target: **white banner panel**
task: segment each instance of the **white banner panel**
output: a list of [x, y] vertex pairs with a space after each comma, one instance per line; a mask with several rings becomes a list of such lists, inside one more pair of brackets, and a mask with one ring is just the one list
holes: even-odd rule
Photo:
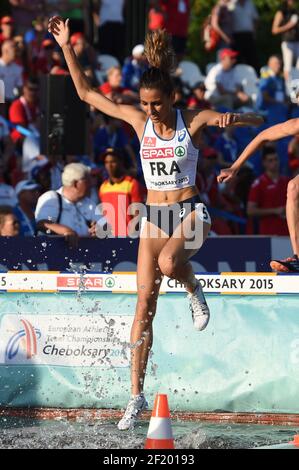
[[129, 315], [98, 315], [94, 316], [82, 315], [66, 315], [57, 313], [49, 315], [25, 315], [7, 314], [1, 318], [0, 331], [0, 364], [13, 365], [33, 365], [74, 366], [98, 366], [103, 368], [118, 367], [129, 367], [129, 342], [130, 330], [133, 317]]

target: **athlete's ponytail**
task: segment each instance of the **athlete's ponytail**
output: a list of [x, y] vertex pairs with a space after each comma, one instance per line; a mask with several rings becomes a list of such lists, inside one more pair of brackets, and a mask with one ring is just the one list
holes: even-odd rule
[[140, 88], [154, 89], [158, 89], [170, 96], [174, 89], [174, 87], [170, 73], [175, 70], [176, 62], [175, 54], [171, 44], [171, 40], [170, 37], [165, 30], [156, 30], [147, 34], [145, 41], [145, 48], [144, 53], [149, 63], [150, 67], [143, 75], [140, 82]]

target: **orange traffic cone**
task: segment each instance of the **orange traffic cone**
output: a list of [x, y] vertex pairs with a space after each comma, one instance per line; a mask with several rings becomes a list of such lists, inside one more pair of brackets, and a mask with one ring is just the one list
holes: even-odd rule
[[289, 442], [289, 444], [293, 444], [294, 446], [299, 447], [299, 435], [294, 435], [294, 437], [293, 441]]
[[168, 403], [167, 394], [157, 394], [156, 396], [154, 405], [150, 421], [147, 437], [145, 444], [145, 449], [174, 449], [174, 440], [172, 432], [169, 408]]

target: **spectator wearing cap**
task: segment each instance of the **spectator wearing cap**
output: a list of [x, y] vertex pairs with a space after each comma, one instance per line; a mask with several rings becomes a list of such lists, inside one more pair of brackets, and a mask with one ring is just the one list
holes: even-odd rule
[[139, 86], [140, 80], [143, 74], [148, 68], [148, 63], [144, 54], [144, 48], [143, 44], [137, 44], [132, 50], [132, 56], [126, 59], [123, 66], [122, 71], [122, 85], [127, 88], [131, 89], [137, 93], [139, 90]]
[[187, 101], [187, 108], [190, 109], [200, 109], [204, 110], [207, 109], [211, 109], [211, 103], [206, 99], [205, 98], [206, 87], [204, 82], [202, 81], [195, 83], [192, 87], [192, 93], [189, 97]]
[[256, 103], [256, 106], [259, 111], [266, 111], [267, 113], [266, 119], [269, 126], [279, 123], [288, 119], [288, 102], [286, 92], [285, 80], [282, 74], [282, 61], [280, 57], [274, 55], [269, 58], [266, 71], [264, 69], [264, 74], [259, 82], [259, 90]]
[[14, 21], [12, 17], [10, 16], [3, 16], [0, 21], [1, 28], [0, 39], [0, 46], [4, 41], [8, 39], [12, 39], [14, 34]]
[[[38, 81], [32, 77], [26, 81], [23, 88], [23, 92], [20, 98], [19, 98], [12, 103], [9, 109], [9, 120], [16, 125], [20, 125], [36, 134], [38, 130], [39, 124], [38, 125], [39, 108]], [[24, 140], [24, 136], [15, 129], [11, 130], [11, 136], [16, 145], [20, 148]]]
[[99, 197], [109, 223], [112, 228], [112, 233], [117, 237], [125, 237], [131, 234], [129, 224], [133, 217], [137, 216], [138, 212], [132, 206], [132, 212], [128, 210], [131, 204], [144, 202], [145, 191], [136, 179], [126, 173], [124, 166], [123, 157], [122, 153], [112, 148], [103, 151], [102, 157], [108, 177], [102, 184], [99, 189]]
[[258, 64], [256, 38], [255, 40], [259, 15], [254, 3], [252, 0], [236, 0], [233, 5], [232, 13], [233, 25], [233, 34], [234, 46], [239, 53], [239, 57], [238, 58], [240, 63], [244, 63], [253, 66], [257, 72], [259, 67]]
[[220, 63], [213, 66], [206, 77], [205, 84], [207, 91], [205, 95], [206, 99], [210, 100], [213, 105], [218, 106], [224, 106], [231, 110], [239, 107], [243, 105], [248, 105], [250, 101], [250, 97], [243, 91], [242, 86], [237, 75], [234, 67], [238, 54], [238, 52], [228, 48], [220, 50], [219, 56], [220, 58]]
[[84, 165], [77, 163], [72, 163], [65, 166], [62, 176], [62, 182], [63, 186], [57, 191], [48, 191], [39, 197], [35, 214], [38, 230], [47, 234], [54, 234], [64, 236], [74, 246], [78, 240], [78, 237], [96, 237], [96, 223], [104, 218], [97, 213], [95, 204], [88, 196], [90, 188], [90, 169]]
[[11, 237], [18, 236], [19, 234], [19, 223], [17, 218], [13, 212], [13, 209], [9, 206], [1, 205], [0, 208], [0, 236]]
[[16, 57], [16, 46], [13, 40], [5, 40], [1, 46], [1, 50], [2, 54], [0, 60], [0, 78], [5, 84], [5, 100], [7, 104], [8, 104], [17, 97], [18, 94], [23, 85], [23, 71], [22, 67], [15, 63]]
[[23, 34], [31, 27], [33, 19], [39, 14], [44, 10], [46, 2], [43, 0], [9, 0], [11, 7], [12, 16], [14, 20], [17, 35], [18, 34]]
[[274, 148], [270, 147], [265, 147], [262, 158], [262, 162], [264, 167], [264, 173], [254, 181], [251, 187], [248, 199], [247, 212], [249, 217], [257, 217], [259, 221], [259, 235], [269, 235], [288, 236], [288, 231], [285, 208], [286, 206], [287, 190], [289, 178], [280, 174], [279, 165], [280, 164], [278, 156]]
[[120, 63], [123, 63], [125, 51], [126, 38], [125, 33], [125, 23], [124, 14], [127, 2], [127, 0], [101, 0], [98, 14], [94, 15], [96, 24], [98, 27], [98, 47], [100, 54], [107, 54], [116, 57]]
[[39, 191], [40, 188], [38, 184], [33, 181], [27, 180], [23, 180], [18, 183], [15, 188], [15, 191], [18, 199], [18, 203], [14, 209], [14, 213], [19, 221], [20, 229], [20, 235], [25, 236], [34, 236], [36, 232], [35, 211], [36, 205], [40, 194]]
[[41, 48], [40, 52], [38, 56], [32, 63], [32, 73], [37, 76], [46, 75], [44, 74], [49, 74], [53, 67], [61, 64], [61, 55], [55, 51], [55, 43], [53, 39], [48, 38], [43, 40], [41, 44]]
[[138, 102], [139, 100], [138, 94], [134, 92], [127, 88], [126, 88], [121, 85], [122, 79], [122, 74], [120, 66], [114, 66], [109, 68], [107, 72], [107, 81], [99, 86], [99, 91], [105, 96], [111, 100], [118, 103], [127, 104], [132, 104]]
[[96, 67], [96, 55], [94, 50], [86, 40], [84, 34], [81, 32], [77, 32], [72, 34], [70, 38], [71, 45], [72, 45], [79, 62], [83, 69]]

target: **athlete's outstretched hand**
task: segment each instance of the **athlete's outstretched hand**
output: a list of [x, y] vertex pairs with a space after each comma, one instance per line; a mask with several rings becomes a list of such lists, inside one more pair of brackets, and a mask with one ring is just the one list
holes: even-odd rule
[[62, 47], [65, 45], [69, 43], [70, 34], [69, 25], [68, 27], [69, 22], [68, 18], [64, 23], [64, 21], [61, 17], [57, 16], [56, 16], [49, 19], [48, 27], [48, 31], [53, 34], [58, 44]]
[[220, 115], [218, 119], [218, 126], [222, 128], [233, 125], [234, 124], [238, 121], [238, 114], [228, 112]]
[[236, 176], [238, 171], [232, 168], [228, 168], [226, 169], [222, 169], [220, 173], [217, 177], [217, 179], [218, 183], [227, 182], [232, 179]]

